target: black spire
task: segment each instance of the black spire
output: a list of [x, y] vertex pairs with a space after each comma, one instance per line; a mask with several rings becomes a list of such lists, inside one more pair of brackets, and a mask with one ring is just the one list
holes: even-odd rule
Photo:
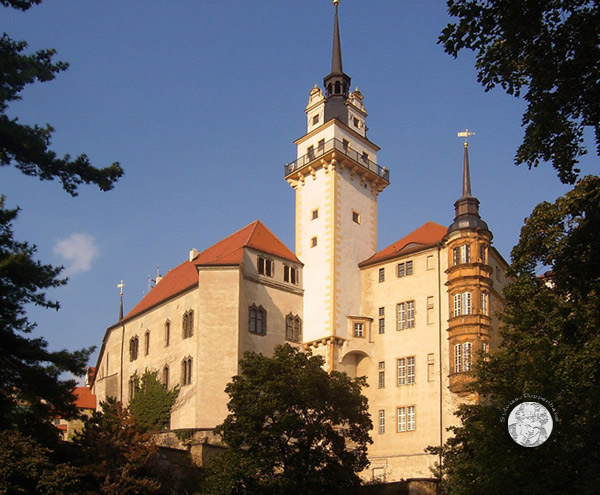
[[347, 112], [345, 105], [349, 93], [351, 78], [343, 72], [342, 57], [338, 16], [338, 6], [339, 0], [333, 1], [335, 7], [333, 37], [333, 43], [331, 73], [324, 78], [325, 93], [327, 101], [325, 108], [325, 122], [334, 118], [336, 118], [347, 125]]
[[466, 132], [458, 134], [465, 137], [463, 163], [462, 196], [454, 203], [455, 213], [454, 221], [448, 230], [448, 234], [461, 229], [476, 229], [489, 230], [487, 224], [481, 218], [479, 214], [479, 200], [471, 194], [471, 187], [469, 163], [468, 150], [468, 144], [466, 140], [472, 133]]

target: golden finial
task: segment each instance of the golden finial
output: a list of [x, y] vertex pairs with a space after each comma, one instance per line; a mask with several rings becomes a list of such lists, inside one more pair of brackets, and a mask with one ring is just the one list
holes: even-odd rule
[[339, 3], [339, 0], [333, 0], [333, 3], [336, 7]]
[[465, 147], [468, 147], [468, 138], [471, 136], [475, 135], [475, 133], [470, 131], [467, 128], [465, 131], [459, 132], [457, 134], [458, 137], [462, 137], [465, 139], [464, 144]]

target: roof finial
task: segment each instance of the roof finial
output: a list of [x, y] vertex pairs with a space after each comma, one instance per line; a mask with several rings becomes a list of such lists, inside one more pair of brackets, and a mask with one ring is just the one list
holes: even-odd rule
[[471, 197], [471, 189], [470, 174], [468, 152], [468, 138], [476, 134], [470, 131], [467, 129], [464, 131], [456, 133], [458, 137], [464, 137], [464, 147], [463, 170], [462, 195], [462, 197]]
[[125, 285], [122, 279], [119, 285], [118, 283], [117, 286], [120, 290], [120, 299], [119, 318], [120, 322], [123, 318], [123, 289]]

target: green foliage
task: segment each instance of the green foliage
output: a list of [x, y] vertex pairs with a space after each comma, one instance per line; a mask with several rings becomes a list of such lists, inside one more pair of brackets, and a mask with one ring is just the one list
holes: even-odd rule
[[24, 435], [17, 431], [5, 430], [0, 433], [0, 493], [14, 495], [56, 495], [79, 494], [79, 476], [76, 468], [68, 464], [57, 462], [53, 457], [53, 453], [50, 449], [43, 447], [30, 437]]
[[580, 172], [576, 167], [579, 157], [587, 153], [583, 144], [584, 128], [588, 126], [594, 130], [598, 155], [600, 152], [600, 29], [600, 2], [583, 0], [447, 0], [449, 14], [459, 19], [444, 29], [439, 40], [444, 46], [446, 52], [456, 57], [462, 49], [476, 51], [478, 79], [487, 91], [499, 85], [509, 94], [519, 97], [523, 91], [527, 106], [522, 122], [525, 129], [524, 141], [517, 151], [515, 163], [536, 167], [542, 161], [551, 161], [562, 183], [574, 184]]
[[[20, 100], [23, 89], [36, 81], [45, 82], [53, 80], [57, 74], [69, 67], [65, 62], [54, 62], [55, 50], [41, 50], [29, 55], [23, 54], [27, 47], [27, 43], [23, 41], [13, 41], [6, 33], [0, 39], [0, 166], [14, 165], [26, 175], [37, 177], [42, 180], [60, 180], [63, 188], [71, 195], [76, 196], [78, 185], [94, 183], [103, 191], [110, 190], [124, 173], [118, 162], [101, 169], [93, 166], [86, 154], [81, 154], [73, 160], [69, 154], [61, 158], [50, 148], [53, 129], [48, 123], [42, 127], [37, 125], [31, 126], [20, 124], [17, 118], [10, 118], [5, 114], [9, 103]], [[2, 4], [22, 10], [26, 10], [40, 1], [3, 0]]]
[[[600, 249], [600, 177], [589, 176], [579, 181], [572, 191], [552, 203], [543, 203], [537, 206], [522, 228], [520, 242], [513, 250], [511, 271], [514, 281], [505, 291], [506, 307], [502, 316], [501, 345], [488, 361], [480, 360], [475, 367], [476, 380], [472, 389], [482, 397], [482, 404], [461, 406], [458, 413], [463, 425], [453, 429], [455, 435], [443, 448], [444, 494], [504, 494], [507, 487], [515, 494], [596, 494], [600, 481], [600, 344]], [[548, 440], [538, 448], [524, 448], [513, 442], [506, 431], [506, 406], [526, 394], [543, 397], [552, 404], [558, 419]], [[535, 272], [547, 272], [540, 278]]]
[[344, 373], [334, 372], [330, 374], [323, 370], [324, 359], [304, 354], [289, 345], [276, 347], [273, 358], [247, 352], [239, 364], [240, 372], [226, 388], [230, 398], [228, 405], [230, 413], [222, 424], [216, 430], [228, 447], [226, 453], [215, 461], [206, 483], [206, 493], [224, 494], [337, 493], [360, 483], [356, 473], [368, 465], [366, 453], [372, 423], [368, 413], [367, 400], [360, 391], [367, 384], [364, 378], [350, 378]]
[[32, 304], [47, 308], [58, 309], [58, 303], [47, 300], [43, 290], [63, 285], [66, 281], [57, 277], [61, 270], [34, 260], [35, 248], [24, 242], [18, 242], [13, 238], [12, 221], [17, 217], [17, 210], [4, 209], [4, 197], [0, 199], [0, 429], [18, 428], [22, 431], [55, 434], [57, 430], [48, 423], [52, 415], [71, 417], [76, 413], [72, 391], [75, 385], [74, 381], [60, 379], [61, 373], [68, 372], [78, 376], [83, 374], [91, 349], [71, 353], [66, 351], [51, 352], [47, 348], [47, 342], [42, 338], [30, 338], [26, 336], [36, 326], [26, 317], [26, 306]]
[[170, 419], [171, 410], [179, 394], [179, 385], [168, 391], [158, 378], [158, 371], [152, 371], [146, 370], [141, 378], [134, 374], [135, 384], [135, 389], [134, 398], [130, 401], [129, 408], [132, 413], [136, 416], [138, 424], [143, 430], [150, 431], [159, 431], [168, 427]]
[[106, 495], [143, 495], [157, 493], [160, 487], [159, 483], [147, 474], [147, 464], [157, 449], [151, 440], [152, 433], [141, 431], [134, 415], [113, 398], [109, 398], [106, 402], [101, 403], [102, 412], [94, 412], [90, 419], [86, 420], [82, 431], [76, 434], [74, 442], [80, 450], [79, 464], [87, 492]]

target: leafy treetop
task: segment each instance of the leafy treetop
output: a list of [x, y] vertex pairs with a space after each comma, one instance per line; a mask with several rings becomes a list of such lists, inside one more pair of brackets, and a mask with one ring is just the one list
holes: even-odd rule
[[[54, 61], [55, 50], [41, 50], [29, 55], [22, 54], [28, 46], [26, 42], [12, 40], [5, 32], [0, 39], [0, 166], [14, 166], [26, 175], [38, 177], [42, 180], [60, 179], [63, 188], [71, 195], [76, 196], [78, 185], [94, 183], [103, 191], [110, 190], [123, 173], [121, 166], [116, 162], [105, 168], [95, 168], [86, 155], [82, 154], [73, 159], [68, 154], [60, 158], [50, 147], [52, 134], [54, 129], [48, 124], [42, 127], [35, 125], [31, 126], [20, 124], [17, 118], [11, 118], [6, 115], [8, 104], [21, 99], [21, 93], [26, 86], [37, 81], [44, 82], [53, 80], [57, 74], [67, 68], [69, 64]], [[26, 11], [34, 5], [39, 4], [42, 0], [0, 0], [3, 5]]]
[[292, 493], [337, 493], [359, 483], [356, 473], [368, 465], [366, 454], [372, 422], [368, 413], [367, 399], [361, 394], [361, 388], [367, 385], [364, 378], [350, 378], [345, 373], [333, 372], [329, 374], [321, 367], [325, 363], [321, 357], [305, 354], [287, 345], [276, 347], [273, 358], [254, 353], [246, 353], [240, 363], [240, 372], [226, 388], [230, 398], [228, 405], [230, 413], [222, 424], [215, 429], [229, 448], [218, 461], [213, 476], [209, 478], [208, 493], [245, 493], [249, 494]]
[[446, 26], [439, 39], [446, 52], [456, 57], [461, 50], [468, 49], [476, 51], [478, 79], [487, 91], [498, 85], [511, 95], [519, 96], [523, 90], [527, 106], [522, 122], [525, 129], [524, 139], [516, 154], [515, 163], [536, 167], [542, 161], [551, 161], [562, 183], [573, 184], [579, 176], [578, 159], [587, 152], [583, 144], [584, 128], [591, 127], [595, 134], [597, 153], [600, 154], [600, 29], [600, 2], [584, 0], [521, 0], [517, 1], [497, 0], [447, 0], [448, 12], [459, 20]]

